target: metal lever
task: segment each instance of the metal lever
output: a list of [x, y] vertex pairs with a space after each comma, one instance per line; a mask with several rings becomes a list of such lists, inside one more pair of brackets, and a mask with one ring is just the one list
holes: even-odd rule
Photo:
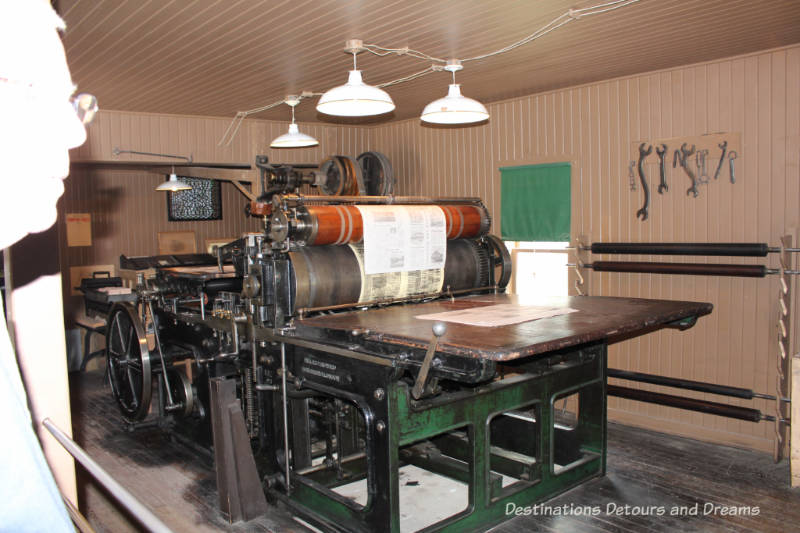
[[412, 391], [412, 397], [416, 400], [422, 397], [426, 385], [429, 372], [438, 343], [440, 337], [445, 334], [447, 327], [445, 323], [441, 322], [436, 322], [432, 327], [433, 337], [429, 345], [427, 352], [423, 361]]

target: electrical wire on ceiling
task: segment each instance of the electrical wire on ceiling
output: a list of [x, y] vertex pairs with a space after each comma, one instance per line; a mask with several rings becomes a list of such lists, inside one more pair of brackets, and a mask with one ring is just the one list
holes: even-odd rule
[[[218, 143], [218, 147], [224, 145], [229, 146], [238, 132], [243, 121], [247, 116], [263, 112], [283, 104], [286, 103], [286, 99], [282, 99], [282, 100], [260, 107], [245, 111], [241, 111], [237, 113], [229, 126]], [[297, 97], [298, 101], [315, 96], [319, 96], [323, 93], [313, 93], [305, 91], [298, 96]]]
[[[552, 32], [575, 20], [616, 10], [638, 2], [640, 0], [612, 0], [607, 2], [584, 8], [573, 8], [568, 10], [527, 36], [517, 41], [497, 50], [471, 57], [460, 59], [461, 63], [479, 61], [512, 51]], [[434, 63], [430, 67], [397, 79], [375, 85], [375, 87], [383, 88], [414, 80], [433, 72], [443, 71], [448, 61], [454, 60], [435, 57], [420, 51], [406, 47], [402, 48], [387, 48], [374, 44], [363, 44], [359, 51], [366, 51], [374, 55], [381, 57], [392, 55], [406, 56]], [[241, 124], [247, 116], [263, 112], [288, 102], [283, 99], [271, 104], [245, 111], [237, 112], [218, 144], [228, 146], [239, 131]], [[317, 96], [321, 96], [325, 93], [304, 91], [299, 95], [299, 100]]]

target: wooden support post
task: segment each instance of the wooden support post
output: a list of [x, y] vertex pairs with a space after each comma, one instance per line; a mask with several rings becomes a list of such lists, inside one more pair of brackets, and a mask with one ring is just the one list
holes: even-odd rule
[[790, 437], [791, 455], [791, 487], [800, 487], [800, 352], [791, 358], [792, 378], [791, 409], [792, 421]]
[[784, 270], [791, 270], [793, 263], [793, 254], [786, 250], [792, 247], [793, 239], [791, 235], [784, 235], [781, 240], [779, 292], [778, 297], [779, 302], [778, 331], [777, 375], [776, 392], [776, 410], [774, 459], [777, 463], [784, 457], [788, 450], [789, 438], [786, 421], [789, 417], [789, 406], [781, 400], [790, 396], [790, 383], [792, 371], [792, 363], [790, 335], [792, 326], [791, 315], [792, 293], [791, 295], [792, 276], [785, 274]]

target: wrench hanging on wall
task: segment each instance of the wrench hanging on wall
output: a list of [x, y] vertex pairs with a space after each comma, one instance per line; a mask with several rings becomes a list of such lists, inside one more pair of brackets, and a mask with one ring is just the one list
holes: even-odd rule
[[636, 161], [631, 160], [629, 163], [628, 171], [629, 169], [629, 186], [631, 191], [635, 192], [637, 189], [635, 178], [635, 172], [634, 168], [636, 165]]
[[734, 161], [738, 156], [737, 151], [731, 151], [729, 154], [729, 161], [730, 181], [732, 184], [735, 183], [735, 174]]
[[714, 180], [718, 179], [721, 169], [726, 157], [727, 147], [728, 143], [726, 139], [725, 141], [718, 145], [721, 150], [721, 156], [717, 167], [714, 176]]
[[691, 181], [692, 185], [687, 190], [686, 195], [693, 194], [694, 198], [698, 196], [699, 192], [697, 189], [697, 183], [695, 175], [692, 171], [688, 162], [688, 158], [695, 153], [696, 147], [694, 144], [691, 149], [686, 149], [687, 143], [683, 143], [680, 149], [680, 151], [676, 150], [673, 162], [674, 167], [676, 159], [681, 165], [684, 170]]
[[668, 186], [666, 180], [666, 166], [665, 155], [668, 151], [668, 146], [665, 144], [661, 144], [656, 148], [656, 152], [659, 158], [659, 162], [660, 182], [658, 188], [658, 193], [663, 194], [664, 192], [668, 192]]
[[641, 219], [643, 221], [647, 220], [648, 216], [648, 210], [650, 198], [649, 189], [643, 167], [645, 158], [652, 152], [653, 147], [650, 144], [646, 150], [644, 149], [646, 143], [641, 143], [639, 148], [638, 171], [644, 194], [644, 205], [636, 213], [636, 217]]
[[697, 183], [701, 185], [705, 185], [709, 183], [709, 178], [707, 172], [706, 163], [706, 159], [709, 152], [706, 148], [702, 150], [698, 150], [695, 157], [695, 162], [698, 170], [697, 179]]

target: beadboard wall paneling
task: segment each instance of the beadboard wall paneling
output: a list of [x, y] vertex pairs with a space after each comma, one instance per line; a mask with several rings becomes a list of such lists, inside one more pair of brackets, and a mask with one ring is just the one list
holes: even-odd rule
[[[781, 49], [629, 77], [513, 99], [488, 106], [491, 117], [488, 123], [465, 128], [445, 129], [422, 126], [418, 118], [371, 128], [368, 148], [386, 153], [396, 169], [398, 194], [481, 196], [494, 216], [493, 232], [499, 233], [500, 196], [498, 166], [516, 162], [574, 160], [572, 236], [587, 235], [590, 241], [669, 242], [765, 242], [778, 246], [780, 236], [800, 226], [800, 176], [800, 46]], [[591, 294], [713, 302], [715, 311], [687, 332], [665, 330], [611, 346], [610, 367], [737, 386], [775, 394], [778, 308], [778, 280], [774, 275], [763, 279], [585, 272]], [[689, 180], [681, 169], [668, 165], [668, 194], [657, 194], [658, 164], [645, 165], [651, 192], [650, 218], [643, 223], [634, 216], [643, 199], [640, 185], [635, 193], [629, 190], [628, 162], [639, 157], [630, 147], [639, 140], [699, 135], [720, 132], [741, 133], [742, 146], [736, 161], [736, 184], [730, 183], [726, 164], [718, 180], [700, 188], [700, 197], [686, 196]], [[610, 397], [610, 419], [704, 439], [769, 451], [773, 449], [773, 423], [750, 423]], [[779, 265], [776, 253], [766, 258], [697, 258], [629, 256], [591, 256], [595, 260], [640, 260]], [[685, 391], [689, 396], [753, 407], [774, 415], [774, 402], [730, 399]], [[713, 150], [709, 156], [709, 170], [712, 175], [720, 153]], [[676, 390], [642, 385], [648, 389], [672, 393]]]

